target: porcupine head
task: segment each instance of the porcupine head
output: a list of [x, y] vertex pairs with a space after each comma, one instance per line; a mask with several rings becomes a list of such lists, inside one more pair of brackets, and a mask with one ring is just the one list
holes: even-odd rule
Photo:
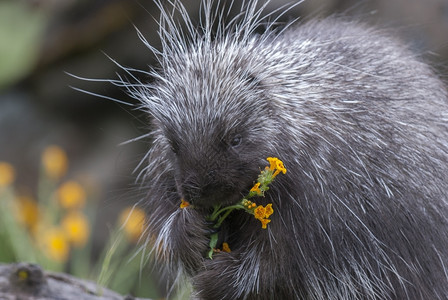
[[174, 179], [179, 202], [181, 197], [198, 208], [209, 208], [217, 204], [224, 205], [234, 204], [244, 196], [252, 186], [261, 168], [266, 165], [266, 157], [278, 154], [276, 145], [270, 137], [277, 134], [276, 110], [256, 73], [256, 69], [263, 67], [254, 63], [250, 40], [241, 41], [231, 36], [219, 36], [212, 40], [208, 35], [195, 39], [193, 46], [183, 41], [173, 40], [174, 45], [165, 44], [162, 65], [162, 70], [150, 92], [150, 96], [146, 97], [148, 110], [153, 117], [156, 141]]

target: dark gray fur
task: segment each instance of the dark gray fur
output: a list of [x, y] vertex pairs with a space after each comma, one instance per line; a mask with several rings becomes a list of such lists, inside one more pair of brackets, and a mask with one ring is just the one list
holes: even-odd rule
[[[448, 263], [448, 102], [446, 89], [429, 67], [403, 45], [379, 31], [355, 22], [343, 21], [333, 18], [296, 25], [277, 33], [269, 25], [266, 33], [254, 36], [253, 31], [263, 19], [253, 1], [248, 3], [248, 9], [226, 29], [222, 23], [212, 37], [213, 11], [208, 0], [203, 2], [208, 19], [203, 20], [202, 30], [196, 31], [180, 5], [180, 11], [187, 26], [184, 39], [169, 12], [163, 11], [161, 21], [162, 52], [158, 52], [161, 69], [152, 72], [155, 83], [138, 87], [128, 87], [152, 117], [154, 142], [145, 159], [149, 162], [144, 171], [143, 181], [148, 188], [147, 196], [142, 202], [149, 211], [148, 243], [153, 245], [160, 264], [167, 264], [173, 274], [180, 272], [190, 277], [194, 287], [194, 297], [201, 299], [448, 299], [447, 267]], [[272, 203], [275, 211], [266, 230], [261, 229], [259, 221], [242, 212], [232, 213], [219, 234], [229, 243], [232, 253], [217, 253], [212, 260], [204, 258], [209, 238], [209, 225], [204, 221], [212, 204], [231, 204], [241, 199], [252, 185], [268, 156], [278, 156], [289, 171], [278, 177], [264, 198], [256, 199], [259, 204]], [[196, 208], [179, 209], [181, 197], [195, 204]]]

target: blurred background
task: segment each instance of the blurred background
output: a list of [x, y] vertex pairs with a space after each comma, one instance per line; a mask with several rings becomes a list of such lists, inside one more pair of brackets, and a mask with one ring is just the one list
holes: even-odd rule
[[[123, 73], [107, 56], [111, 57], [121, 65], [146, 71], [155, 61], [151, 53], [138, 38], [135, 27], [139, 28], [150, 44], [158, 48], [157, 23], [158, 11], [151, 0], [0, 0], [0, 159], [15, 168], [14, 192], [37, 198], [41, 178], [42, 156], [45, 150], [52, 145], [56, 145], [66, 153], [68, 164], [67, 170], [58, 181], [74, 180], [80, 184], [88, 195], [87, 199], [97, 207], [90, 235], [92, 246], [91, 256], [96, 259], [107, 242], [110, 229], [122, 210], [139, 200], [139, 193], [134, 185], [136, 175], [133, 171], [149, 147], [149, 141], [145, 139], [123, 145], [119, 144], [145, 134], [148, 129], [146, 116], [130, 107], [77, 91], [72, 87], [134, 103], [124, 92], [107, 83], [82, 81], [69, 75], [98, 79], [116, 79], [116, 72]], [[448, 0], [308, 0], [294, 8], [281, 21], [287, 21], [299, 16], [306, 18], [337, 13], [355, 16], [377, 26], [388, 29], [409, 44], [438, 70], [446, 80], [448, 73]], [[193, 18], [197, 19], [199, 0], [184, 1]], [[292, 1], [272, 0], [267, 8], [272, 10]], [[141, 77], [143, 81], [150, 83], [152, 79]], [[152, 295], [163, 296], [163, 291]], [[140, 282], [147, 282], [144, 275]]]

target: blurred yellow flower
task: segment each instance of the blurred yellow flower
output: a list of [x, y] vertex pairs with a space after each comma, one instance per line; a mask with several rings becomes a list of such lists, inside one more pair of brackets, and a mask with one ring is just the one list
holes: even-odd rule
[[67, 172], [68, 166], [68, 161], [67, 156], [64, 150], [58, 146], [53, 145], [46, 148], [42, 155], [42, 163], [45, 171], [48, 176], [52, 179], [58, 179], [62, 177]]
[[63, 262], [67, 261], [69, 254], [69, 243], [64, 230], [60, 228], [52, 227], [54, 228], [48, 228], [44, 229], [39, 238], [44, 252], [48, 257], [55, 261], [59, 262]]
[[4, 162], [0, 162], [0, 188], [3, 187], [7, 186], [11, 184], [12, 184], [15, 179], [15, 172], [14, 168], [11, 164]]
[[67, 181], [58, 188], [57, 193], [59, 202], [62, 207], [66, 209], [76, 209], [80, 208], [84, 206], [86, 201], [86, 194], [82, 186], [78, 183], [74, 181]]
[[82, 212], [78, 211], [69, 212], [62, 220], [61, 225], [65, 232], [67, 238], [70, 243], [75, 247], [81, 248], [87, 243], [90, 233], [90, 228], [88, 220], [86, 216]]
[[143, 210], [136, 207], [127, 207], [120, 213], [119, 220], [120, 224], [123, 228], [125, 233], [129, 240], [136, 242], [141, 236], [144, 230], [145, 214]]
[[37, 224], [39, 220], [39, 208], [38, 204], [32, 197], [28, 196], [21, 196], [17, 198], [18, 209], [17, 216], [19, 221], [32, 231], [36, 229]]

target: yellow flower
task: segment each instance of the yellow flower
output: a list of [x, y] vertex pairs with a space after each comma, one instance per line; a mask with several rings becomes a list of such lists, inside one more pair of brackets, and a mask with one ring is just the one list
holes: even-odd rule
[[268, 217], [272, 215], [274, 211], [271, 203], [270, 203], [265, 206], [264, 208], [262, 205], [260, 205], [256, 208], [255, 209], [253, 213], [255, 218], [259, 220], [262, 224], [262, 228], [265, 229], [267, 228], [267, 224], [272, 220], [267, 219]]
[[191, 205], [190, 204], [189, 202], [184, 200], [185, 199], [181, 199], [180, 209], [181, 208], [185, 208]]
[[265, 213], [264, 217], [267, 218], [272, 215], [274, 211], [272, 207], [272, 204], [270, 203], [266, 205], [265, 209]]
[[48, 146], [44, 151], [42, 155], [42, 163], [45, 171], [48, 176], [52, 179], [58, 179], [62, 177], [67, 172], [68, 166], [68, 161], [67, 156], [64, 150], [57, 146]]
[[127, 207], [120, 213], [119, 220], [121, 226], [123, 226], [124, 231], [129, 239], [134, 242], [138, 241], [142, 234], [144, 230], [145, 218], [145, 214], [143, 210], [136, 207]]
[[260, 187], [260, 182], [258, 182], [251, 188], [250, 192], [256, 192], [258, 196], [259, 195], [261, 194], [261, 191], [259, 187]]
[[83, 207], [85, 204], [86, 199], [86, 195], [84, 190], [82, 186], [78, 183], [74, 181], [67, 181], [58, 188], [57, 193], [59, 202], [62, 207], [66, 209], [77, 209]]
[[277, 158], [273, 157], [268, 157], [267, 160], [269, 161], [270, 165], [269, 170], [273, 171], [275, 170], [273, 177], [276, 177], [281, 171], [284, 175], [285, 174], [287, 170], [286, 169], [284, 166], [282, 161]]
[[26, 226], [33, 231], [36, 227], [39, 220], [39, 207], [36, 201], [29, 196], [21, 196], [17, 199], [18, 201], [18, 209], [17, 216], [20, 222]]
[[15, 171], [12, 165], [8, 163], [4, 162], [0, 162], [0, 188], [3, 187], [8, 186], [13, 183], [13, 182], [15, 179]]
[[73, 246], [78, 248], [83, 247], [86, 243], [90, 234], [90, 228], [89, 223], [86, 217], [82, 212], [78, 211], [72, 211], [63, 218], [61, 222], [62, 227], [64, 230], [68, 240]]
[[273, 157], [268, 157], [267, 159], [270, 164], [269, 170], [270, 169], [272, 171], [274, 171], [276, 168], [277, 163], [276, 163], [278, 159]]
[[42, 244], [43, 249], [45, 254], [50, 258], [55, 261], [61, 262], [65, 262], [68, 258], [69, 252], [69, 244], [64, 230], [60, 228], [48, 228], [42, 233], [40, 237]]
[[262, 225], [262, 229], [266, 229], [267, 228], [267, 224], [272, 221], [269, 219], [258, 219], [261, 221]]
[[284, 174], [286, 174], [287, 171], [283, 164], [284, 163], [280, 160], [278, 160], [277, 163], [277, 170], [283, 173]]
[[256, 209], [255, 207], [254, 214], [255, 218], [261, 220], [265, 217], [265, 208], [261, 205], [259, 205]]
[[225, 252], [230, 253], [231, 251], [229, 246], [228, 243], [224, 242], [223, 241], [222, 247], [222, 251]]

